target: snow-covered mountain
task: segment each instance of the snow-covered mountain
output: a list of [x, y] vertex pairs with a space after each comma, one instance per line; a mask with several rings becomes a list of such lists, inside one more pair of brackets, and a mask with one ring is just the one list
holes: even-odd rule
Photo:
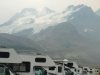
[[[90, 7], [83, 5], [75, 6], [71, 5], [73, 6], [70, 6], [64, 11], [60, 13], [55, 12], [48, 8], [44, 8], [43, 11], [38, 11], [34, 9], [33, 8], [29, 9], [28, 8], [23, 10], [23, 11], [18, 13], [14, 16], [7, 22], [4, 24], [0, 25], [0, 30], [1, 34], [3, 32], [12, 34], [17, 35], [23, 37], [27, 37], [33, 40], [33, 39], [39, 43], [43, 48], [47, 50], [52, 51], [51, 54], [55, 53], [61, 55], [59, 56], [63, 56], [67, 57], [67, 55], [78, 57], [77, 56], [79, 53], [79, 57], [84, 57], [83, 59], [91, 60], [92, 63], [94, 60], [92, 62], [92, 58], [95, 59], [96, 62], [98, 60], [95, 58], [99, 58], [99, 56], [100, 50], [99, 52], [100, 39], [99, 41], [100, 35], [100, 17], [96, 15]], [[55, 52], [57, 51], [58, 53]], [[92, 38], [92, 42], [91, 40]], [[95, 51], [96, 49], [96, 53]], [[94, 40], [96, 41], [93, 41]], [[87, 55], [84, 55], [85, 54]]]
[[99, 8], [96, 12], [97, 15], [100, 16], [100, 10]]
[[88, 39], [93, 39], [97, 40], [95, 39], [99, 40], [100, 36], [99, 31], [100, 33], [100, 28], [99, 30], [100, 26], [100, 17], [97, 16], [90, 7], [84, 5], [80, 5], [78, 6], [74, 7], [76, 6], [70, 6], [62, 13], [68, 13], [66, 12], [70, 10], [71, 11], [70, 14], [71, 12], [70, 16], [68, 16], [64, 17], [68, 19], [68, 22], [72, 23], [74, 26], [75, 24], [75, 26], [80, 34], [84, 36], [85, 37], [90, 38]]
[[48, 8], [46, 8], [46, 7], [39, 11], [33, 8], [26, 8], [24, 9], [20, 12], [16, 14], [7, 22], [1, 25], [0, 26], [0, 33], [11, 33], [9, 34], [17, 33], [21, 32], [25, 30], [30, 29], [32, 30], [33, 29], [32, 33], [35, 34], [33, 33], [37, 33], [44, 29], [45, 29], [49, 26], [53, 26], [63, 22], [69, 21], [74, 24], [76, 24], [79, 30], [81, 30], [82, 33], [84, 33], [84, 30], [87, 29], [91, 29], [96, 30], [94, 26], [95, 25], [98, 25], [99, 23], [100, 18], [94, 13], [90, 7], [84, 5], [80, 5], [76, 6], [70, 5], [72, 6], [67, 7], [66, 10], [60, 13], [58, 13]]
[[99, 41], [100, 36], [99, 32], [100, 32], [99, 28], [100, 26], [100, 17], [95, 14], [91, 8], [85, 5], [81, 5], [75, 6], [72, 5], [68, 7], [67, 6], [66, 10], [60, 13], [58, 13], [50, 9], [45, 7], [44, 9], [39, 11], [35, 9], [31, 8], [28, 8], [24, 9], [20, 12], [15, 15], [7, 22], [2, 25], [0, 25], [0, 33], [7, 33], [20, 35], [24, 34], [22, 35], [29, 35], [29, 33], [31, 33], [30, 36], [34, 36], [33, 35], [38, 33], [42, 30], [44, 30], [50, 26], [54, 26], [60, 24], [58, 23], [68, 22], [72, 23], [76, 28], [81, 35], [84, 36], [88, 38], [94, 39], [98, 39]]
[[[89, 7], [84, 5], [74, 6], [72, 5], [67, 8], [66, 8], [66, 10], [60, 13], [55, 13], [54, 11], [51, 12], [51, 14], [48, 15], [45, 15], [41, 17], [38, 17], [38, 18], [34, 19], [34, 23], [29, 23], [29, 25], [26, 25], [24, 24], [23, 25], [21, 24], [22, 27], [21, 27], [14, 29], [14, 31], [10, 31], [14, 33], [14, 31], [15, 31], [15, 34], [17, 34], [17, 35], [19, 34], [20, 35], [21, 32], [21, 35], [22, 35], [22, 31], [24, 35], [26, 33], [27, 30], [31, 29], [31, 32], [30, 33], [32, 33], [32, 37], [34, 35], [34, 33], [39, 33], [41, 30], [44, 30], [50, 26], [55, 26], [55, 25], [58, 25], [59, 23], [63, 23], [63, 22], [70, 22], [72, 24], [75, 25], [76, 28], [81, 35], [87, 38], [95, 39], [96, 40], [96, 39], [99, 40], [100, 36], [99, 32], [100, 32], [99, 27], [100, 27], [100, 17], [97, 16], [96, 14], [93, 12], [93, 10]], [[45, 10], [47, 9], [48, 10], [50, 11], [50, 9], [45, 8]], [[33, 31], [32, 31], [32, 28], [33, 28]], [[23, 30], [21, 28], [23, 28]], [[15, 31], [17, 29], [17, 31]], [[26, 32], [24, 33], [24, 31]], [[25, 23], [26, 21], [24, 22]], [[27, 27], [25, 28], [25, 27]], [[20, 30], [19, 29], [20, 29]], [[27, 35], [28, 35], [28, 34]]]
[[44, 8], [43, 10], [39, 11], [36, 10], [32, 8], [26, 8], [24, 9], [20, 12], [16, 14], [9, 20], [7, 20], [9, 21], [1, 25], [0, 26], [0, 33], [3, 33], [1, 32], [6, 33], [12, 33], [10, 34], [22, 31], [28, 29], [33, 28], [34, 32], [38, 32], [42, 29], [46, 28], [47, 27], [46, 24], [48, 25], [55, 22], [56, 21], [54, 21], [50, 19], [51, 17], [51, 15], [52, 17], [55, 12], [52, 10], [48, 8]]
[[41, 16], [46, 16], [46, 15], [54, 13], [55, 11], [50, 9], [46, 7], [44, 7], [41, 11], [40, 9], [38, 14], [39, 18]]

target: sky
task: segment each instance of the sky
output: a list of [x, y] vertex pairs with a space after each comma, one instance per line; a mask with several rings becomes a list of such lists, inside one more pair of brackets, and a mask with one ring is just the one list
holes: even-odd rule
[[22, 9], [27, 8], [32, 8], [41, 9], [45, 7], [47, 7], [56, 11], [59, 12], [63, 11], [65, 9], [70, 5], [75, 5], [84, 4], [91, 7], [94, 11], [95, 11], [100, 8], [100, 0], [0, 0], [0, 23], [2, 23], [6, 21], [12, 16], [16, 13], [21, 11]]

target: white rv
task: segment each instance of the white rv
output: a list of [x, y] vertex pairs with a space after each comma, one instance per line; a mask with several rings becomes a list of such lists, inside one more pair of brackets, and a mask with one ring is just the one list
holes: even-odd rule
[[66, 62], [69, 60], [64, 60], [66, 59], [62, 60], [54, 60], [54, 61], [56, 64], [56, 74], [59, 75], [73, 75], [73, 73], [70, 69], [70, 68], [67, 67]]
[[96, 68], [95, 69], [95, 75], [100, 75], [100, 71], [99, 73], [100, 69]]
[[82, 71], [83, 73], [82, 67], [79, 67], [78, 70], [78, 75], [82, 75]]
[[73, 73], [73, 75], [79, 75], [79, 71], [78, 73], [79, 69], [79, 68], [76, 62], [70, 61], [69, 61], [65, 64], [68, 64], [66, 66], [70, 68], [70, 69]]
[[14, 63], [21, 63], [21, 59], [20, 58], [14, 49], [2, 48], [0, 48], [0, 75], [16, 75], [16, 73], [10, 68], [9, 64]]
[[26, 54], [22, 55], [20, 53], [19, 57], [20, 56], [22, 60], [22, 63], [20, 64], [14, 64], [12, 65], [12, 69], [20, 75], [46, 75], [55, 74], [51, 72], [50, 73], [49, 68], [53, 68], [55, 65], [55, 64], [51, 58], [49, 56], [45, 55], [33, 55], [35, 56], [31, 55], [24, 55]]
[[90, 74], [91, 75], [95, 75], [95, 69], [94, 68], [90, 68], [89, 72]]
[[83, 67], [83, 75], [90, 75], [90, 68], [88, 67]]

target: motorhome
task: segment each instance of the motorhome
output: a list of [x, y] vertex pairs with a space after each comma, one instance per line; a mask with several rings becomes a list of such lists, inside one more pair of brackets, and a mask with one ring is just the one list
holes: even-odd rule
[[9, 64], [16, 63], [21, 63], [21, 59], [20, 58], [14, 49], [9, 49], [11, 48], [7, 49], [9, 48], [0, 48], [0, 75], [16, 75], [16, 73], [10, 68]]
[[20, 75], [51, 75], [49, 74], [53, 75], [55, 73], [50, 72], [49, 69], [51, 68], [55, 68], [55, 64], [51, 58], [47, 55], [32, 55], [20, 54], [19, 56], [21, 57], [22, 61], [22, 63], [20, 64], [12, 64], [12, 69]]
[[70, 61], [69, 61], [65, 64], [67, 64], [67, 68], [68, 66], [73, 73], [73, 75], [78, 75], [79, 74], [78, 70], [79, 72], [79, 68], [76, 62]]
[[70, 69], [70, 68], [67, 67], [66, 62], [69, 60], [65, 59], [64, 60], [60, 59], [62, 60], [54, 60], [54, 61], [56, 64], [56, 74], [59, 75], [73, 75], [73, 73]]
[[83, 67], [83, 73], [81, 74], [86, 75], [90, 75], [90, 68], [88, 67]]
[[93, 70], [95, 70], [95, 74], [93, 75], [100, 75], [100, 71], [99, 73], [100, 69], [96, 68]]
[[89, 72], [90, 74], [91, 75], [95, 75], [95, 68], [90, 68]]
[[78, 69], [78, 75], [82, 75], [83, 69], [82, 71], [82, 67], [79, 66]]

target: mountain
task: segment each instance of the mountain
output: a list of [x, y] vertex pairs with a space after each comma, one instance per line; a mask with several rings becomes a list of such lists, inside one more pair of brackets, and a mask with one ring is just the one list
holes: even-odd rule
[[20, 12], [15, 15], [7, 22], [1, 25], [0, 26], [0, 33], [5, 33], [16, 34], [21, 32], [22, 35], [22, 31], [24, 35], [27, 32], [25, 31], [31, 29], [30, 32], [31, 34], [32, 32], [32, 35], [36, 33], [38, 33], [42, 30], [48, 28], [50, 26], [54, 26], [60, 23], [65, 22], [69, 22], [73, 24], [74, 25], [76, 25], [77, 30], [84, 36], [88, 38], [95, 39], [99, 40], [100, 36], [99, 31], [100, 33], [99, 27], [100, 21], [100, 17], [97, 16], [90, 7], [84, 5], [80, 5], [76, 6], [70, 5], [72, 6], [67, 7], [66, 10], [60, 13], [56, 13], [56, 12], [46, 7], [43, 10], [39, 11], [36, 10], [32, 8], [26, 8], [24, 9]]
[[90, 7], [84, 5], [80, 5], [78, 6], [74, 7], [76, 6], [70, 6], [63, 12], [64, 14], [70, 11], [70, 15], [65, 17], [66, 19], [67, 17], [67, 21], [73, 23], [71, 24], [75, 25], [76, 29], [77, 27], [78, 32], [80, 32], [80, 34], [87, 38], [95, 40], [99, 40], [100, 42], [99, 37], [100, 39], [100, 33], [99, 35], [100, 29], [99, 30], [100, 24], [100, 17], [97, 16]]
[[97, 15], [100, 16], [100, 10], [99, 8], [96, 12]]
[[[93, 10], [89, 7], [84, 5], [81, 5], [75, 6], [72, 5], [70, 6], [64, 11], [60, 13], [52, 13], [52, 15], [41, 17], [36, 19], [32, 26], [29, 27], [31, 28], [29, 28], [26, 26], [25, 25], [23, 26], [24, 30], [20, 29], [22, 30], [18, 32], [17, 31], [14, 33], [18, 35], [20, 32], [22, 35], [22, 31], [24, 35], [26, 32], [23, 32], [30, 29], [31, 29], [30, 32], [31, 33], [33, 34], [29, 36], [29, 37], [34, 35], [35, 34], [39, 33], [40, 31], [45, 29], [49, 27], [50, 26], [54, 26], [59, 24], [60, 23], [65, 22], [69, 22], [74, 25], [75, 25], [76, 28], [81, 35], [89, 39], [96, 40], [100, 41], [100, 33], [99, 35], [100, 29], [99, 31], [100, 23], [100, 17], [97, 16]], [[27, 27], [27, 29], [24, 28], [24, 26], [25, 27]], [[17, 28], [16, 28], [17, 30], [19, 29]], [[33, 27], [33, 32], [32, 30]], [[46, 11], [46, 8], [45, 9]]]
[[42, 16], [46, 16], [46, 15], [54, 13], [55, 11], [50, 9], [46, 7], [45, 7], [41, 10], [40, 10], [38, 15], [39, 17]]
[[[100, 46], [99, 48], [100, 42], [91, 41], [91, 40], [85, 38], [79, 34], [77, 30], [73, 24], [66, 22], [62, 22], [64, 23], [61, 23], [55, 26], [48, 27], [47, 29], [43, 30], [39, 33], [34, 35], [34, 40], [40, 44], [41, 44], [41, 46], [47, 50], [47, 54], [51, 56], [51, 57], [55, 57], [60, 58], [60, 57], [65, 58], [71, 58], [80, 59], [80, 61], [83, 60], [87, 61], [89, 63], [96, 63], [98, 62], [94, 62], [98, 60], [99, 63], [100, 61], [100, 60], [97, 59], [99, 59], [99, 55], [100, 51], [99, 52]], [[94, 58], [96, 59], [93, 59]]]
[[52, 20], [50, 20], [50, 16], [54, 15], [52, 14], [55, 13], [54, 11], [50, 9], [45, 7], [44, 9], [40, 11], [36, 10], [33, 8], [26, 8], [24, 9], [20, 12], [16, 14], [9, 20], [5, 23], [0, 25], [0, 33], [7, 33], [14, 34], [12, 33], [22, 32], [23, 30], [30, 29], [30, 28], [34, 30], [34, 32], [38, 32], [42, 29], [48, 27], [45, 25], [50, 23], [49, 22], [51, 23]]
[[21, 11], [23, 12], [17, 13], [14, 17], [14, 19], [12, 19], [13, 17], [7, 22], [5, 24], [1, 25], [0, 26], [0, 30], [1, 34], [3, 32], [16, 35], [17, 36], [19, 36], [31, 39], [31, 41], [34, 40], [42, 46], [47, 52], [50, 56], [55, 57], [70, 58], [79, 59], [82, 61], [86, 62], [100, 64], [97, 62], [100, 62], [99, 57], [100, 52], [99, 48], [100, 50], [99, 44], [100, 46], [100, 33], [99, 35], [100, 29], [100, 17], [96, 15], [90, 7], [84, 5], [72, 6], [74, 5], [67, 7], [65, 11], [58, 13], [55, 12], [48, 8], [44, 8], [43, 11], [38, 11], [34, 9], [25, 9]]
[[29, 39], [24, 38], [16, 36], [10, 34], [0, 33], [0, 47], [13, 48], [17, 50], [22, 50], [35, 51], [41, 51], [44, 49], [34, 41]]

